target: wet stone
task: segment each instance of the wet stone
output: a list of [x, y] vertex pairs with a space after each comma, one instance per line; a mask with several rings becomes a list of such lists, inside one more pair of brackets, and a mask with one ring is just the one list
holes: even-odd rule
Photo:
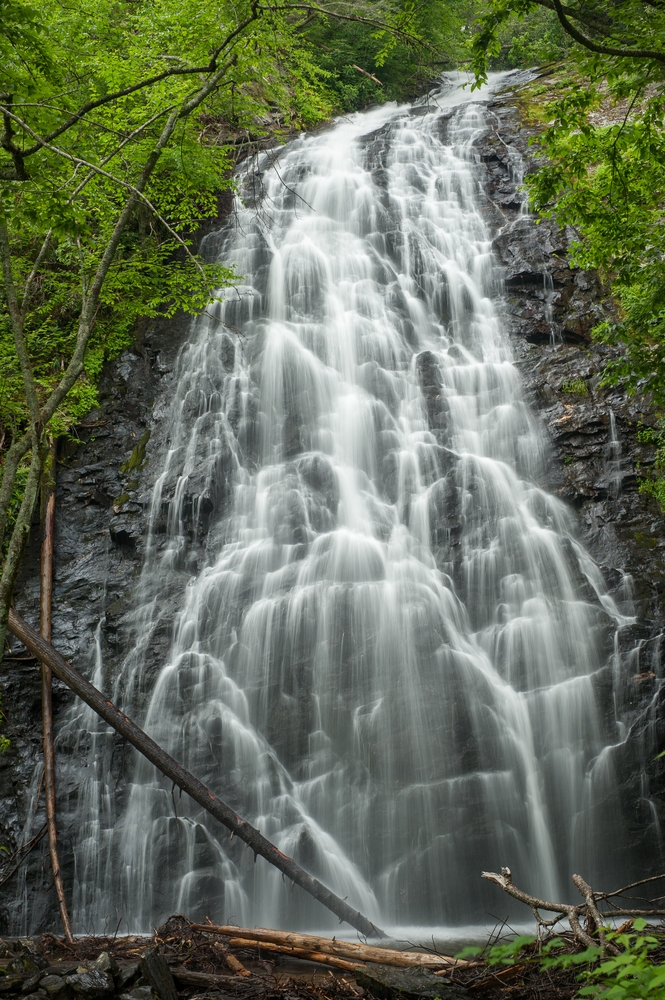
[[42, 977], [40, 984], [40, 988], [46, 991], [47, 995], [54, 1000], [60, 1000], [71, 995], [71, 991], [64, 979], [59, 975], [49, 974]]
[[165, 958], [160, 954], [156, 948], [152, 948], [145, 951], [141, 957], [140, 965], [142, 974], [149, 983], [160, 1000], [178, 1000], [178, 995], [172, 975]]
[[95, 961], [91, 964], [90, 968], [95, 971], [105, 973], [113, 977], [115, 977], [120, 971], [117, 961], [107, 952], [102, 952]]
[[149, 986], [139, 986], [121, 994], [117, 998], [117, 1000], [152, 1000], [152, 988]]
[[436, 975], [429, 970], [421, 968], [410, 968], [406, 969], [380, 965], [373, 965], [365, 967], [359, 967], [354, 970], [357, 983], [381, 1000], [395, 1000], [400, 997], [406, 1000], [420, 1000], [420, 998], [440, 998], [440, 1000], [462, 1000], [469, 995], [462, 986], [453, 985], [444, 977]]
[[23, 983], [22, 992], [28, 994], [33, 993], [39, 984], [40, 980], [44, 974], [40, 971], [31, 976]]
[[8, 976], [0, 978], [0, 993], [17, 993], [21, 992], [24, 981], [24, 979], [13, 975], [8, 975]]
[[114, 979], [116, 990], [120, 993], [122, 993], [135, 984], [140, 974], [140, 966], [137, 961], [128, 965], [120, 967], [114, 975]]
[[104, 1000], [114, 994], [114, 985], [112, 977], [107, 973], [89, 969], [66, 977], [65, 982], [69, 985], [76, 995], [88, 1000]]

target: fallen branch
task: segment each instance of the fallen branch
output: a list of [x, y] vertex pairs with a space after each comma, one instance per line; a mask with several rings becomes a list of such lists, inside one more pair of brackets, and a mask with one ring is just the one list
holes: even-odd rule
[[[573, 882], [585, 901], [577, 904], [555, 903], [536, 897], [517, 888], [512, 881], [512, 874], [510, 868], [502, 868], [501, 873], [483, 872], [482, 877], [498, 885], [511, 896], [529, 906], [533, 913], [537, 923], [539, 937], [542, 928], [550, 928], [563, 916], [567, 916], [573, 935], [580, 945], [586, 947], [600, 945], [602, 953], [618, 954], [619, 948], [605, 940], [604, 928], [609, 918], [617, 916], [642, 917], [649, 919], [665, 916], [665, 909], [629, 909], [614, 907], [610, 912], [600, 913], [597, 903], [600, 900], [609, 900], [615, 896], [620, 896], [628, 890], [647, 881], [651, 881], [665, 876], [658, 876], [638, 882], [611, 893], [595, 893], [580, 875], [572, 875]], [[543, 919], [540, 910], [561, 914], [561, 916], [548, 920]], [[581, 922], [584, 917], [588, 928], [583, 928]], [[595, 941], [592, 935], [597, 932], [598, 937]]]
[[240, 938], [232, 938], [229, 942], [230, 947], [243, 948], [248, 948], [261, 951], [276, 952], [283, 955], [327, 965], [347, 971], [352, 972], [358, 967], [358, 963], [350, 962], [341, 958], [315, 951], [292, 947], [291, 948], [269, 942], [265, 942]]
[[245, 977], [249, 977], [251, 974], [245, 967], [230, 951], [228, 947], [221, 942], [215, 942], [216, 947], [222, 954], [228, 968], [236, 974]]
[[279, 948], [286, 953], [293, 953], [297, 950], [312, 952], [363, 962], [388, 965], [404, 968], [415, 966], [434, 969], [439, 969], [443, 966], [465, 967], [471, 964], [448, 956], [417, 952], [404, 952], [367, 945], [356, 942], [350, 942], [294, 932], [286, 932], [272, 929], [260, 928], [248, 929], [230, 925], [218, 926], [210, 924], [192, 924], [192, 929], [230, 937], [230, 944], [238, 946], [241, 940], [248, 946], [251, 941]]
[[[46, 662], [41, 663], [45, 805], [48, 834], [48, 844], [53, 878], [60, 915], [66, 941], [70, 944], [74, 944], [60, 869], [57, 845], [55, 778], [55, 760], [53, 736], [52, 693], [52, 671]], [[50, 643], [51, 633], [52, 580], [55, 502], [56, 446], [52, 439], [44, 474], [43, 491], [46, 499], [44, 515], [44, 536], [41, 552], [40, 587], [40, 635]]]
[[159, 770], [251, 848], [256, 855], [260, 855], [284, 874], [289, 880], [298, 885], [338, 916], [340, 922], [345, 921], [366, 936], [386, 937], [385, 933], [378, 928], [367, 918], [302, 869], [295, 861], [282, 853], [256, 829], [237, 814], [165, 751], [70, 665], [54, 647], [44, 639], [11, 608], [9, 612], [8, 627], [17, 638], [43, 662], [105, 721], [129, 742]]
[[352, 64], [352, 68], [364, 75], [379, 85], [383, 87], [383, 83], [374, 75], [355, 64]]
[[231, 976], [219, 975], [192, 971], [184, 967], [171, 967], [171, 973], [176, 983], [183, 987], [190, 987], [206, 989], [209, 988], [227, 988], [233, 980]]
[[[0, 874], [0, 886], [2, 886], [18, 869], [26, 858], [42, 839], [47, 832], [47, 824], [44, 824], [37, 834], [31, 838], [28, 842], [20, 846], [7, 858]], [[11, 869], [10, 867], [16, 859], [18, 859], [16, 864]]]

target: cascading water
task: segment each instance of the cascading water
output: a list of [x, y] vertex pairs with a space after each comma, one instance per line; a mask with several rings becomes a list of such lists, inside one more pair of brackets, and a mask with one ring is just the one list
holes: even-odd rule
[[[574, 538], [574, 523], [565, 505], [536, 486], [547, 451], [542, 431], [525, 406], [500, 317], [500, 280], [493, 267], [490, 238], [478, 206], [480, 175], [472, 151], [486, 114], [477, 97], [455, 89], [418, 113], [391, 105], [341, 121], [331, 130], [291, 142], [248, 176], [232, 222], [218, 238], [218, 254], [247, 281], [202, 315], [179, 359], [172, 400], [162, 405], [166, 460], [154, 489], [146, 560], [137, 593], [134, 648], [113, 693], [139, 719], [154, 738], [279, 846], [367, 915], [393, 927], [481, 921], [496, 892], [480, 880], [481, 870], [509, 864], [528, 890], [557, 899], [576, 869], [591, 880], [622, 871], [623, 821], [615, 806], [611, 746], [618, 738], [604, 646], [622, 618], [606, 593], [600, 572]], [[123, 930], [148, 929], [172, 912], [263, 926], [330, 928], [335, 919], [260, 860], [137, 758], [130, 783], [120, 794], [101, 763], [69, 799], [78, 823], [73, 913], [81, 930], [125, 920]], [[154, 638], [169, 626], [174, 604], [178, 609], [168, 662], [155, 662]], [[86, 712], [74, 726], [100, 729]], [[103, 739], [99, 734], [91, 752], [101, 760]]]

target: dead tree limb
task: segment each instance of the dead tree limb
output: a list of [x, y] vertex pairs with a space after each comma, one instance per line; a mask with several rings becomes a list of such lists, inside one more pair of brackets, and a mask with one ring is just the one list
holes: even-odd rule
[[230, 937], [230, 945], [239, 946], [241, 940], [247, 943], [256, 942], [273, 948], [277, 947], [287, 953], [299, 950], [330, 955], [358, 962], [368, 962], [405, 968], [410, 967], [421, 967], [439, 969], [443, 966], [450, 968], [451, 964], [461, 968], [470, 964], [448, 956], [422, 952], [400, 951], [295, 932], [289, 932], [263, 928], [241, 928], [233, 925], [191, 924], [193, 930]]
[[383, 87], [383, 83], [374, 75], [355, 64], [352, 64], [352, 68], [364, 75], [379, 85]]
[[[658, 876], [640, 881], [611, 893], [595, 892], [580, 875], [573, 875], [572, 880], [585, 901], [578, 904], [554, 903], [534, 896], [519, 889], [514, 885], [510, 868], [502, 868], [501, 873], [483, 872], [482, 877], [497, 884], [512, 897], [528, 905], [534, 914], [538, 927], [539, 936], [542, 927], [550, 927], [563, 916], [567, 916], [573, 935], [580, 945], [587, 947], [600, 945], [602, 952], [618, 953], [616, 946], [606, 941], [604, 929], [610, 917], [620, 916], [641, 917], [648, 919], [665, 916], [665, 910], [653, 908], [648, 910], [642, 909], [613, 908], [609, 913], [600, 913], [597, 900], [609, 900], [613, 896], [618, 896], [636, 886], [665, 876]], [[553, 919], [545, 921], [540, 913], [541, 909], [561, 915]], [[582, 927], [581, 918], [586, 918], [587, 928]], [[595, 940], [591, 935], [596, 932], [598, 936]]]
[[[3, 868], [0, 873], [0, 886], [2, 886], [18, 869], [30, 853], [47, 833], [47, 826], [45, 823], [37, 834], [26, 843], [18, 847], [6, 860]], [[16, 861], [15, 865], [11, 867], [14, 861]]]
[[231, 953], [228, 946], [217, 940], [214, 944], [224, 957], [225, 963], [232, 972], [243, 977], [249, 977], [251, 974], [239, 960], [238, 958]]
[[366, 936], [385, 937], [385, 933], [374, 925], [371, 921], [306, 872], [292, 859], [282, 853], [256, 829], [238, 815], [165, 751], [70, 665], [54, 647], [44, 639], [11, 608], [9, 612], [8, 627], [17, 638], [43, 662], [105, 721], [129, 742], [163, 774], [194, 799], [197, 803], [248, 845], [256, 855], [260, 855], [284, 874], [289, 880], [298, 885], [338, 916], [340, 922], [345, 921]]
[[[52, 690], [52, 673], [47, 663], [42, 661], [41, 672], [45, 802], [50, 860], [60, 915], [66, 941], [70, 944], [74, 943], [61, 876], [57, 846], [55, 779], [55, 758], [53, 736]], [[55, 501], [56, 446], [52, 439], [45, 470], [43, 491], [45, 499], [44, 524], [44, 535], [41, 552], [40, 597], [40, 635], [50, 643], [51, 635], [52, 582]]]
[[229, 943], [232, 947], [252, 949], [274, 953], [323, 964], [346, 971], [353, 972], [358, 966], [357, 962], [353, 963], [341, 958], [323, 953], [300, 948], [288, 948], [277, 944], [241, 938], [231, 938]]

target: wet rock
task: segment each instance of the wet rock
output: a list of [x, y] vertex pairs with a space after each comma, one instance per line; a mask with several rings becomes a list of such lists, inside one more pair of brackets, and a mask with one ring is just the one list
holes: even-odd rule
[[118, 993], [126, 991], [135, 984], [140, 975], [140, 966], [139, 962], [135, 962], [128, 965], [121, 966], [114, 975], [114, 983]]
[[137, 986], [127, 992], [121, 993], [117, 998], [117, 1000], [154, 1000], [151, 986]]
[[104, 1000], [114, 995], [114, 985], [113, 978], [107, 973], [92, 968], [86, 969], [81, 966], [81, 971], [66, 977], [65, 981], [77, 997], [81, 997], [84, 1000]]
[[64, 1000], [71, 995], [71, 991], [64, 978], [54, 974], [48, 974], [43, 976], [40, 982], [41, 989], [45, 991], [51, 1000]]
[[178, 1000], [178, 995], [174, 980], [166, 960], [155, 947], [145, 951], [141, 957], [140, 965], [142, 974], [149, 983], [159, 1000]]
[[442, 380], [436, 355], [429, 351], [423, 351], [416, 357], [416, 370], [419, 384], [424, 396], [428, 421], [430, 428], [436, 436], [439, 444], [445, 445], [448, 441], [447, 429], [448, 417], [448, 405], [442, 387]]
[[23, 983], [22, 990], [23, 993], [30, 993], [34, 992], [38, 985], [44, 974], [41, 970], [31, 976]]
[[24, 978], [15, 976], [10, 974], [5, 977], [0, 978], [0, 993], [6, 993], [10, 994], [15, 993], [20, 993], [22, 989], [24, 981]]
[[13, 971], [20, 973], [35, 973], [47, 967], [48, 963], [43, 957], [24, 946], [24, 950], [13, 960], [12, 965]]
[[90, 964], [90, 969], [99, 972], [115, 977], [119, 972], [119, 967], [117, 962], [114, 957], [107, 952], [101, 952], [97, 959]]
[[451, 985], [450, 980], [422, 968], [410, 968], [406, 969], [380, 965], [357, 967], [354, 971], [357, 983], [382, 1000], [395, 1000], [400, 997], [406, 1000], [419, 1000], [419, 998], [440, 998], [440, 1000], [461, 1000], [469, 995], [463, 987]]

